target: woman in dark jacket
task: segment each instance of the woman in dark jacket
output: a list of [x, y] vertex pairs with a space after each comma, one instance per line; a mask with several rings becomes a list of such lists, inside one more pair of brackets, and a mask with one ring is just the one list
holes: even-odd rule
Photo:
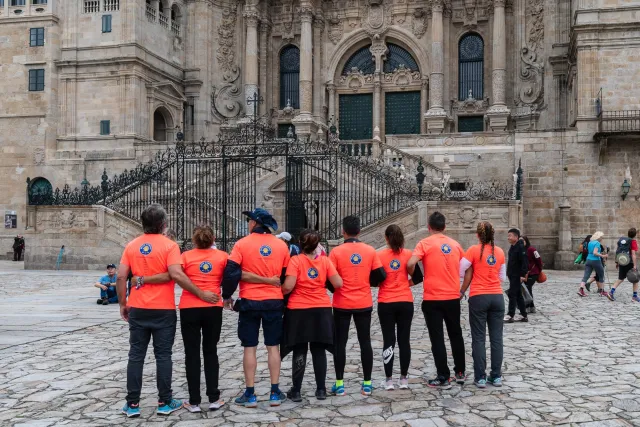
[[[526, 285], [533, 299], [533, 286], [537, 281], [539, 275], [543, 268], [541, 257], [536, 248], [531, 245], [527, 235], [522, 237], [525, 243], [526, 252], [528, 260], [529, 269], [527, 277]], [[536, 313], [536, 309], [533, 301], [527, 305], [527, 313]]]

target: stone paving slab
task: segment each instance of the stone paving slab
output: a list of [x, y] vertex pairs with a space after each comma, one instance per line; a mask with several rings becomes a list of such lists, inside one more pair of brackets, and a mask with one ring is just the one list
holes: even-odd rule
[[[549, 272], [549, 282], [533, 289], [539, 313], [531, 315], [530, 324], [505, 325], [504, 387], [479, 390], [469, 384], [442, 391], [428, 389], [425, 381], [436, 373], [430, 353], [430, 344], [420, 307], [421, 294], [416, 288], [416, 313], [412, 327], [412, 359], [410, 371], [410, 390], [387, 392], [377, 388], [371, 398], [360, 395], [361, 368], [357, 341], [353, 330], [348, 346], [345, 380], [347, 396], [318, 401], [313, 396], [314, 387], [311, 360], [307, 367], [302, 403], [285, 402], [279, 409], [267, 406], [269, 381], [265, 349], [260, 347], [256, 389], [260, 403], [256, 410], [227, 405], [218, 411], [196, 414], [180, 411], [167, 418], [155, 415], [155, 364], [152, 350], [147, 356], [142, 394], [142, 418], [130, 421], [118, 413], [125, 396], [128, 333], [126, 324], [120, 320], [117, 306], [96, 306], [97, 290], [91, 286], [100, 272], [25, 272], [7, 269], [0, 263], [0, 426], [100, 426], [119, 425], [185, 426], [252, 425], [275, 426], [357, 425], [378, 426], [568, 426], [605, 427], [640, 426], [640, 370], [639, 339], [634, 326], [640, 312], [640, 305], [631, 303], [631, 286], [622, 284], [615, 304], [592, 293], [587, 299], [575, 294], [579, 272]], [[219, 354], [221, 366], [220, 384], [223, 397], [228, 403], [243, 389], [242, 351], [236, 336], [237, 315], [225, 311]], [[178, 331], [174, 348], [174, 395], [179, 398], [187, 398], [182, 341]], [[375, 357], [373, 384], [378, 387], [384, 376], [381, 359], [382, 337], [375, 313], [372, 328], [372, 341]], [[463, 327], [469, 372], [472, 366], [467, 304], [463, 304]], [[290, 386], [291, 360], [283, 361], [281, 385], [284, 390]], [[333, 380], [333, 364], [330, 360], [328, 384]]]

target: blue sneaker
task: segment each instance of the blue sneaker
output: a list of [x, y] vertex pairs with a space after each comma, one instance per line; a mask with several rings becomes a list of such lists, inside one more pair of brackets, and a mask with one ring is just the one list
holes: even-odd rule
[[157, 415], [169, 415], [174, 412], [182, 408], [183, 404], [181, 400], [176, 399], [172, 399], [169, 403], [158, 403]]
[[256, 408], [257, 406], [257, 398], [254, 394], [250, 396], [247, 396], [243, 393], [241, 396], [235, 399], [235, 403], [238, 405], [243, 406], [247, 408]]
[[282, 402], [286, 401], [286, 396], [283, 392], [279, 391], [277, 392], [271, 392], [270, 394], [269, 403], [270, 401], [270, 406], [274, 407], [276, 406], [280, 406]]
[[502, 378], [500, 377], [494, 377], [496, 378], [489, 377], [487, 380], [488, 383], [493, 385], [495, 387], [502, 387]]
[[367, 396], [371, 395], [372, 394], [373, 386], [371, 385], [365, 385], [363, 382], [361, 389], [361, 394]]
[[476, 380], [475, 379], [474, 383], [477, 387], [482, 389], [486, 388], [487, 382], [488, 381], [484, 378], [480, 378], [482, 379]]
[[122, 409], [122, 413], [126, 415], [129, 418], [136, 418], [140, 416], [140, 413], [139, 404], [133, 405], [129, 405], [127, 402], [124, 407]]
[[332, 387], [331, 392], [334, 395], [338, 396], [342, 396], [346, 395], [344, 386], [338, 386], [334, 383]]

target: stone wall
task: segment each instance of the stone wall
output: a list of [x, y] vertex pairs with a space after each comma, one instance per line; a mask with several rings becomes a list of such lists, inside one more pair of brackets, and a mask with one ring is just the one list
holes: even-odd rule
[[33, 224], [33, 231], [26, 236], [25, 269], [54, 269], [61, 247], [65, 247], [59, 269], [78, 270], [100, 270], [110, 263], [118, 264], [125, 244], [142, 233], [141, 226], [133, 221], [104, 207], [96, 206], [80, 206], [50, 207], [30, 207], [29, 216]]

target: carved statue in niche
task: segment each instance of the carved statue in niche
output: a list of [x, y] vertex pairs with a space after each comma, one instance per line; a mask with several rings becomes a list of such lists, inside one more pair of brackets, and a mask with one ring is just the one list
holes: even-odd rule
[[243, 108], [240, 102], [241, 93], [238, 80], [240, 76], [240, 68], [235, 61], [235, 38], [237, 15], [237, 4], [233, 3], [229, 6], [224, 8], [222, 12], [222, 19], [218, 31], [218, 47], [216, 52], [216, 56], [222, 72], [222, 78], [223, 82], [220, 87], [213, 86], [212, 89], [211, 109], [214, 116], [220, 119], [226, 119], [237, 117]]
[[544, 0], [530, 0], [526, 2], [525, 10], [526, 22], [525, 29], [526, 33], [525, 42], [525, 46], [521, 47], [520, 79], [521, 81], [520, 87], [515, 100], [517, 106], [522, 107], [528, 107], [532, 111], [543, 109], [544, 93], [544, 64], [541, 58], [544, 48]]

